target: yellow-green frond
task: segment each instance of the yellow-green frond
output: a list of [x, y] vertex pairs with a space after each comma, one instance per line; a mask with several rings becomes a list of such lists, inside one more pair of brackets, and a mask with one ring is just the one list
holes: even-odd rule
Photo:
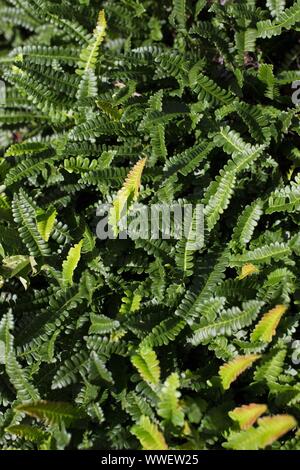
[[260, 355], [251, 354], [253, 355], [237, 356], [231, 361], [221, 366], [219, 370], [219, 373], [224, 390], [226, 390], [230, 388], [231, 383], [235, 381], [239, 375], [245, 371], [249, 367], [258, 359], [260, 358]]
[[264, 404], [259, 404], [251, 403], [251, 404], [240, 406], [242, 407], [237, 407], [228, 414], [232, 420], [237, 422], [242, 430], [248, 429], [250, 427], [256, 422], [259, 417], [267, 411], [267, 406]]
[[265, 314], [264, 314], [262, 318], [256, 326], [251, 335], [251, 341], [258, 341], [271, 342], [272, 338], [276, 333], [276, 329], [282, 317], [287, 310], [287, 306], [283, 305], [278, 305], [272, 309]]
[[138, 424], [134, 425], [132, 429], [132, 433], [137, 437], [141, 444], [144, 450], [167, 450], [168, 448], [165, 439], [163, 435], [159, 430], [157, 426], [150, 421], [149, 417], [145, 416], [142, 416]]

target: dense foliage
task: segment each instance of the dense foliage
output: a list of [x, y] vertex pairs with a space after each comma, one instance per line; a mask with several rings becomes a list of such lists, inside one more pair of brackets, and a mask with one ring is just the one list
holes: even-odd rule
[[[1, 105], [0, 214], [1, 289], [0, 294], [0, 441], [2, 449], [261, 449], [300, 449], [297, 421], [300, 417], [299, 352], [297, 329], [299, 320], [300, 234], [300, 142], [299, 109], [292, 101], [292, 83], [300, 77], [298, 69], [300, 1], [276, 0], [240, 0], [236, 1], [150, 0], [0, 0], [1, 55], [0, 74], [6, 85], [6, 101]], [[203, 203], [205, 214], [205, 239], [203, 248], [194, 250], [188, 240], [100, 240], [96, 238], [97, 204], [114, 202], [114, 211], [131, 196], [146, 204], [181, 202]]]

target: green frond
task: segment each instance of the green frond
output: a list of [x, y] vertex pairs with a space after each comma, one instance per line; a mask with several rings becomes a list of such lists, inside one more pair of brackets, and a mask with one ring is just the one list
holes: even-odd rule
[[234, 99], [233, 95], [227, 90], [223, 89], [207, 76], [201, 73], [200, 72], [197, 76], [195, 83], [194, 80], [190, 85], [194, 93], [197, 94], [198, 100], [207, 102], [209, 104], [215, 105], [219, 103], [223, 105], [231, 103]]
[[118, 193], [110, 213], [109, 220], [110, 225], [111, 225], [115, 235], [117, 235], [119, 231], [119, 224], [122, 217], [126, 216], [132, 202], [137, 200], [141, 183], [141, 179], [143, 170], [146, 163], [146, 159], [145, 158], [138, 161], [133, 168], [129, 173], [121, 189]]
[[186, 17], [185, 13], [186, 5], [186, 0], [173, 0], [173, 7], [172, 12], [170, 18], [171, 22], [173, 22], [178, 25], [180, 29], [184, 30], [185, 29]]
[[274, 416], [261, 418], [258, 422], [258, 427], [239, 432], [233, 432], [229, 435], [228, 442], [222, 445], [227, 449], [242, 450], [254, 450], [263, 449], [268, 446], [288, 432], [296, 427], [297, 423], [294, 417], [289, 415], [276, 415]]
[[88, 354], [85, 351], [74, 354], [72, 358], [68, 359], [62, 364], [59, 367], [53, 379], [52, 384], [52, 389], [60, 389], [65, 387], [71, 384], [76, 382], [78, 374], [86, 372], [88, 365]]
[[269, 357], [267, 356], [257, 368], [255, 371], [254, 376], [255, 381], [260, 382], [276, 382], [278, 377], [282, 373], [285, 359], [286, 357], [287, 351], [285, 348], [280, 350], [274, 350]]
[[175, 340], [175, 339], [180, 333], [185, 326], [185, 322], [182, 320], [175, 319], [171, 317], [164, 320], [155, 326], [154, 327], [141, 342], [141, 347], [149, 347], [151, 348], [159, 346], [166, 345]]
[[16, 425], [11, 425], [4, 430], [13, 436], [17, 436], [29, 441], [33, 442], [40, 443], [48, 438], [49, 438], [49, 433], [43, 431], [37, 427], [35, 427], [23, 424], [20, 424]]
[[270, 263], [272, 259], [276, 260], [280, 260], [284, 256], [290, 254], [291, 250], [285, 243], [275, 242], [268, 245], [257, 248], [243, 253], [244, 254], [233, 256], [230, 260], [230, 266], [241, 266], [246, 263], [250, 262], [254, 264], [261, 264]]
[[91, 321], [91, 325], [89, 330], [89, 334], [104, 334], [109, 333], [119, 328], [120, 324], [117, 320], [114, 320], [104, 315], [98, 315], [91, 313], [90, 317]]
[[264, 148], [264, 145], [254, 147], [244, 142], [238, 134], [227, 127], [221, 129], [219, 133], [215, 136], [215, 142], [217, 146], [222, 146], [225, 152], [231, 154], [232, 158], [223, 168], [215, 180], [211, 183], [206, 192], [204, 202], [206, 203], [205, 212], [208, 229], [212, 230], [221, 215], [227, 208], [234, 191], [238, 173], [248, 168], [261, 154]]
[[220, 335], [227, 335], [229, 336], [245, 327], [250, 325], [258, 315], [259, 311], [263, 304], [262, 302], [256, 301], [249, 301], [244, 304], [242, 310], [237, 307], [227, 310], [222, 310], [217, 318], [212, 318], [210, 317], [201, 319], [200, 323], [201, 327], [196, 327], [193, 335], [189, 340], [193, 345], [197, 345], [207, 340]]
[[269, 64], [261, 64], [259, 68], [258, 75], [259, 80], [265, 84], [266, 86], [265, 96], [273, 101], [274, 97], [278, 94], [278, 92], [276, 88], [276, 81], [273, 72], [273, 65]]
[[158, 360], [156, 355], [154, 351], [149, 348], [143, 347], [139, 352], [133, 355], [131, 359], [132, 363], [137, 369], [142, 378], [147, 382], [152, 385], [158, 385], [160, 378], [160, 369]]
[[95, 70], [96, 65], [98, 56], [98, 51], [100, 46], [104, 39], [105, 35], [106, 26], [106, 22], [104, 10], [101, 10], [98, 17], [97, 24], [94, 31], [93, 36], [89, 43], [87, 47], [83, 49], [80, 55], [79, 68], [83, 70], [82, 75], [88, 70]]
[[53, 230], [56, 219], [57, 214], [57, 210], [53, 208], [50, 207], [47, 211], [41, 210], [41, 209], [37, 211], [37, 227], [39, 231], [40, 234], [45, 241], [48, 242], [51, 234]]
[[36, 223], [36, 212], [29, 198], [23, 190], [20, 190], [19, 195], [15, 194], [12, 204], [12, 208], [14, 220], [17, 226], [20, 237], [27, 248], [30, 255], [35, 256], [48, 256], [50, 253], [47, 243], [43, 239], [38, 230]]
[[261, 21], [257, 23], [258, 37], [265, 38], [270, 38], [281, 34], [283, 29], [288, 31], [295, 23], [299, 21], [300, 17], [300, 4], [299, 0], [297, 0], [291, 7], [284, 10], [272, 21], [268, 20]]
[[278, 18], [283, 11], [284, 11], [286, 4], [286, 0], [267, 0], [266, 4], [267, 6], [270, 10], [272, 16], [276, 18]]
[[253, 403], [241, 406], [236, 408], [229, 413], [230, 418], [234, 421], [238, 423], [241, 430], [245, 430], [249, 428], [256, 422], [259, 417], [267, 411], [267, 406], [264, 404], [258, 404]]
[[245, 208], [239, 218], [236, 225], [233, 236], [233, 240], [237, 242], [241, 246], [248, 244], [251, 240], [255, 229], [257, 225], [259, 220], [263, 214], [263, 205], [261, 200], [256, 200], [250, 205]]
[[291, 212], [300, 210], [300, 179], [298, 175], [293, 182], [292, 180], [290, 185], [283, 188], [277, 189], [269, 196], [268, 202], [268, 206], [265, 211], [267, 214], [271, 214], [275, 212]]
[[221, 366], [219, 370], [219, 374], [221, 378], [222, 385], [225, 390], [229, 389], [232, 382], [234, 382], [240, 374], [241, 374], [253, 364], [257, 360], [262, 356], [258, 355], [248, 355], [246, 356], [239, 356], [235, 357], [232, 361]]
[[17, 360], [14, 352], [13, 351], [8, 354], [6, 361], [6, 371], [9, 378], [10, 382], [16, 391], [17, 399], [22, 402], [25, 402], [33, 400], [37, 400], [40, 398], [38, 390], [34, 386], [31, 382], [30, 376], [27, 370], [22, 368]]
[[282, 317], [287, 310], [287, 306], [283, 305], [278, 305], [270, 310], [265, 314], [263, 316], [251, 334], [251, 341], [263, 341], [268, 342], [272, 341], [272, 337], [276, 334], [276, 329]]
[[175, 426], [183, 427], [184, 421], [184, 414], [179, 404], [180, 393], [178, 389], [180, 385], [178, 374], [172, 373], [166, 380], [161, 389], [160, 395], [160, 399], [158, 405], [158, 415], [162, 417], [165, 421], [169, 421]]
[[131, 431], [137, 438], [140, 442], [144, 450], [167, 450], [168, 448], [163, 435], [159, 430], [157, 426], [150, 421], [149, 417], [145, 416], [142, 416], [139, 421], [138, 424], [134, 425]]
[[82, 418], [82, 414], [79, 409], [74, 408], [71, 404], [61, 402], [39, 401], [34, 402], [18, 405], [17, 405], [16, 409], [18, 411], [35, 418], [39, 421], [43, 421], [49, 425], [53, 425], [63, 423], [67, 425], [76, 420]]
[[82, 239], [81, 241], [73, 246], [69, 251], [66, 260], [63, 262], [62, 267], [62, 281], [64, 285], [72, 285], [74, 272], [79, 262], [81, 256], [81, 252], [83, 241]]

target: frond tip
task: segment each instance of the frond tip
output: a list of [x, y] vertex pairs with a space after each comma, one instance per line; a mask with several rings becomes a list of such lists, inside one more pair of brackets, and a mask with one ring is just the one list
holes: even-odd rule
[[113, 203], [113, 206], [110, 212], [109, 217], [109, 222], [113, 229], [115, 236], [119, 233], [119, 224], [122, 217], [126, 216], [127, 213], [132, 202], [137, 200], [139, 193], [141, 183], [141, 179], [142, 175], [147, 159], [143, 158], [137, 162], [128, 175], [122, 187], [119, 191]]
[[258, 427], [252, 427], [246, 430], [239, 432], [234, 432], [230, 433], [228, 441], [222, 445], [227, 449], [240, 450], [256, 450], [263, 449], [268, 446], [291, 430], [297, 426], [297, 422], [292, 415], [277, 415], [270, 417], [261, 418], [258, 422]]
[[155, 351], [154, 351], [147, 347], [143, 347], [139, 352], [132, 356], [131, 361], [136, 368], [143, 379], [151, 385], [158, 385], [160, 378], [160, 368], [158, 360]]
[[254, 354], [252, 355], [238, 356], [228, 363], [221, 366], [219, 370], [219, 374], [221, 378], [222, 385], [225, 390], [229, 389], [232, 382], [234, 382], [240, 374], [241, 374], [253, 364], [257, 360], [262, 356]]
[[268, 342], [272, 341], [273, 336], [276, 334], [276, 329], [282, 317], [286, 312], [288, 307], [284, 305], [278, 305], [270, 310], [265, 314], [264, 314], [262, 318], [256, 326], [251, 335], [251, 341], [263, 341]]
[[264, 404], [258, 404], [252, 403], [250, 404], [241, 406], [236, 408], [229, 413], [230, 418], [234, 421], [238, 422], [239, 425], [242, 430], [245, 430], [252, 426], [262, 414], [264, 414], [267, 410], [267, 406]]
[[139, 440], [144, 450], [167, 450], [168, 448], [165, 439], [163, 435], [159, 430], [157, 426], [150, 421], [149, 417], [145, 416], [141, 416], [140, 420], [138, 424], [134, 425], [131, 431]]
[[24, 413], [39, 420], [44, 422], [50, 425], [61, 424], [62, 422], [66, 424], [73, 422], [75, 420], [81, 419], [84, 416], [81, 411], [77, 409], [70, 404], [61, 402], [39, 401], [34, 402], [26, 403], [15, 406], [16, 410]]

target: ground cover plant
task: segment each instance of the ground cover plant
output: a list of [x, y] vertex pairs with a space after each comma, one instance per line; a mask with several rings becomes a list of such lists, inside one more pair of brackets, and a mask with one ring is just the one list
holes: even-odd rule
[[[0, 445], [2, 449], [282, 449], [300, 449], [297, 421], [300, 417], [299, 352], [297, 330], [299, 321], [300, 279], [300, 133], [297, 83], [300, 46], [300, 1], [270, 0], [265, 1], [119, 0], [0, 0], [0, 7], [2, 100], [0, 110], [1, 131], [0, 188]], [[120, 208], [134, 199], [143, 205], [184, 203], [203, 204], [205, 227], [203, 246], [196, 248], [187, 237], [177, 239], [99, 239], [96, 235], [98, 204], [112, 203], [111, 218], [117, 233]]]

